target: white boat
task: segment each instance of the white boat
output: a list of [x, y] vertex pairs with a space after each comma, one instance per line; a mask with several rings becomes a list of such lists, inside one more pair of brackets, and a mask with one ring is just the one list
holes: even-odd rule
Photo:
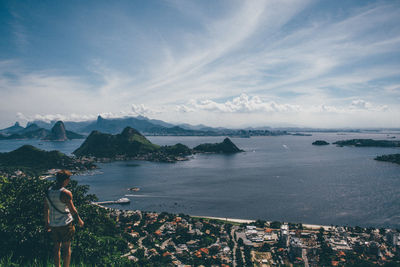
[[117, 200], [116, 203], [119, 204], [126, 204], [130, 203], [130, 199], [126, 198], [121, 198]]

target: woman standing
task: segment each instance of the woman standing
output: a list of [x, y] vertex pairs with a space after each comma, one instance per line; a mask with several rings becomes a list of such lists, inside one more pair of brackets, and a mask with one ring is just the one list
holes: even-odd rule
[[51, 232], [52, 237], [54, 244], [54, 262], [56, 267], [60, 267], [60, 252], [61, 246], [63, 251], [63, 266], [68, 267], [70, 263], [71, 255], [71, 242], [74, 236], [75, 228], [72, 222], [75, 220], [80, 227], [83, 227], [84, 223], [79, 216], [77, 211], [73, 203], [73, 197], [71, 192], [65, 188], [70, 181], [71, 172], [64, 170], [60, 170], [56, 176], [56, 184], [50, 188], [46, 193], [46, 197], [44, 203], [44, 217], [47, 230]]

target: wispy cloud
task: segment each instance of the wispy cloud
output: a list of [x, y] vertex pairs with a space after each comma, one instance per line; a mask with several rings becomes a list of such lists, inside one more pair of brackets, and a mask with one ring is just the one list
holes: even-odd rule
[[[243, 123], [232, 115], [244, 115], [255, 124], [266, 124], [279, 121], [317, 126], [322, 116], [330, 116], [326, 122], [349, 124], [353, 123], [400, 125], [400, 119], [386, 119], [387, 111], [398, 112], [400, 99], [400, 37], [399, 18], [400, 6], [397, 2], [349, 3], [343, 9], [316, 1], [253, 1], [219, 2], [212, 6], [199, 1], [170, 1], [157, 4], [157, 8], [147, 8], [139, 12], [140, 4], [127, 5], [119, 4], [107, 8], [102, 5], [70, 13], [71, 21], [59, 22], [80, 27], [70, 29], [77, 41], [56, 49], [65, 49], [85, 63], [70, 72], [64, 70], [62, 64], [52, 68], [29, 66], [21, 59], [0, 61], [0, 91], [8, 93], [0, 101], [2, 114], [0, 120], [20, 112], [31, 117], [37, 114], [83, 114], [79, 115], [62, 115], [76, 120], [89, 114], [135, 115], [146, 115], [168, 120], [189, 120], [205, 124], [210, 114], [216, 114], [231, 124]], [[36, 33], [29, 30], [19, 12], [15, 12], [13, 22], [14, 42], [20, 34], [21, 45]], [[82, 22], [82, 14], [90, 18], [80, 25], [73, 23]], [[375, 114], [370, 121], [362, 119], [371, 113]], [[61, 63], [68, 61], [60, 58]]]

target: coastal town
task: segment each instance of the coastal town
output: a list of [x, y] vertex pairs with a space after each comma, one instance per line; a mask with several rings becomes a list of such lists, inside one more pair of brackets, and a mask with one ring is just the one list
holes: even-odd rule
[[157, 266], [225, 266], [336, 266], [354, 265], [365, 266], [373, 265], [396, 266], [400, 265], [400, 230], [388, 229], [380, 229], [355, 227], [306, 225], [290, 223], [226, 219], [222, 218], [193, 217], [182, 214], [177, 215], [173, 214], [122, 210], [105, 208], [110, 211], [110, 216], [116, 220], [119, 227], [130, 236], [129, 241], [130, 252], [123, 255], [132, 261], [144, 264], [151, 263]]
[[[117, 228], [123, 233], [129, 249], [123, 252], [122, 257], [138, 266], [220, 266], [224, 267], [257, 266], [263, 267], [272, 266], [400, 266], [400, 229], [379, 228], [352, 226], [328, 226], [286, 222], [206, 217], [192, 216], [181, 214], [160, 213], [135, 210], [123, 210], [121, 206], [110, 207], [106, 204], [123, 204], [130, 199], [123, 198], [117, 201], [91, 202], [91, 206], [97, 206], [100, 210], [104, 210], [107, 217], [114, 221]], [[0, 173], [4, 177], [16, 181], [27, 177], [22, 171], [18, 170], [14, 172]], [[130, 191], [139, 191], [138, 187], [131, 187]], [[43, 176], [41, 180], [46, 180], [47, 176]]]

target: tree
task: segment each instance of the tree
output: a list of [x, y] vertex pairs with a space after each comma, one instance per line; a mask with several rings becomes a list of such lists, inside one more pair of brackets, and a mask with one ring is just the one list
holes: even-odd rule
[[262, 228], [265, 226], [266, 221], [262, 220], [258, 220], [253, 224], [257, 227]]
[[[31, 265], [30, 262], [39, 261], [47, 262], [52, 255], [52, 244], [49, 234], [44, 230], [43, 211], [43, 204], [45, 191], [52, 183], [35, 177], [9, 179], [0, 177], [0, 257], [3, 258], [12, 255], [12, 260], [23, 265]], [[81, 229], [77, 228], [75, 239], [72, 245], [72, 261], [92, 265], [103, 265], [118, 264], [122, 266], [128, 261], [120, 256], [128, 250], [127, 242], [123, 237], [123, 232], [116, 227], [116, 223], [108, 215], [107, 211], [101, 208], [92, 205], [89, 203], [97, 198], [93, 195], [87, 194], [89, 187], [80, 185], [72, 179], [68, 187], [74, 195], [74, 203], [79, 211], [80, 215], [85, 222], [85, 227]]]
[[275, 229], [279, 229], [281, 227], [282, 223], [277, 221], [274, 221], [270, 223], [270, 227]]
[[271, 250], [271, 246], [267, 243], [265, 243], [261, 246], [263, 247], [260, 247], [259, 251], [262, 252], [269, 252]]

